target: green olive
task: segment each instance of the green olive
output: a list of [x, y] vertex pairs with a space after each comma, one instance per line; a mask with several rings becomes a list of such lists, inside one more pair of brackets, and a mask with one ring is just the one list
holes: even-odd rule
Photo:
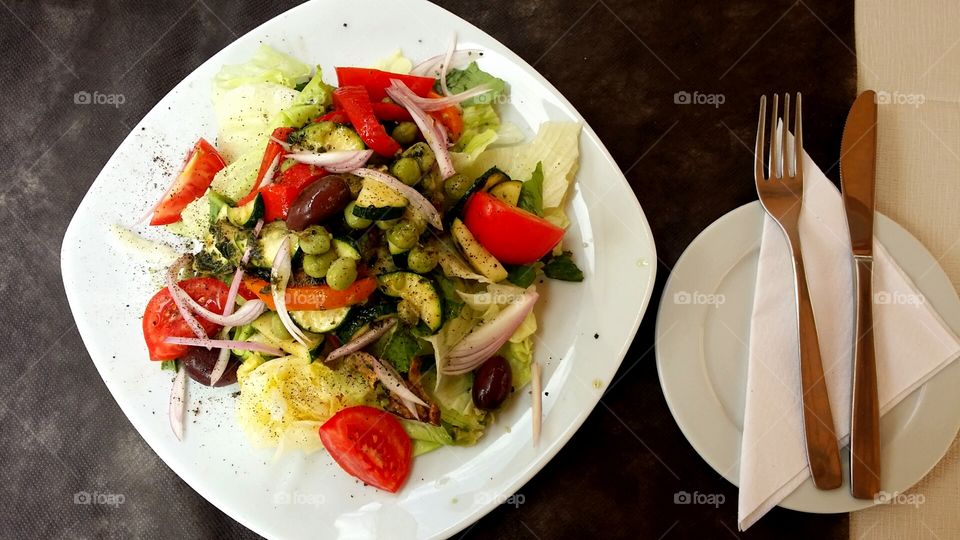
[[331, 264], [326, 274], [326, 280], [328, 285], [335, 290], [346, 290], [356, 279], [357, 275], [356, 260], [348, 257], [340, 257]]
[[392, 174], [406, 184], [411, 186], [417, 184], [421, 177], [421, 171], [416, 159], [409, 157], [401, 157], [392, 165], [390, 170]]
[[462, 198], [467, 193], [473, 182], [467, 179], [464, 175], [457, 173], [446, 179], [443, 187], [445, 196], [451, 201], [456, 201]]
[[349, 203], [344, 210], [344, 216], [346, 223], [350, 228], [357, 229], [366, 229], [372, 225], [372, 221], [368, 219], [358, 217], [354, 215], [353, 210], [356, 205], [355, 201]]
[[407, 266], [412, 271], [420, 274], [424, 274], [428, 273], [435, 268], [438, 263], [438, 254], [436, 250], [429, 247], [425, 247], [418, 245], [410, 249], [407, 258]]
[[327, 251], [326, 253], [320, 254], [309, 254], [304, 256], [303, 261], [304, 272], [310, 276], [318, 279], [325, 278], [329, 268], [338, 257], [335, 251]]
[[413, 122], [401, 122], [391, 131], [391, 136], [400, 144], [406, 146], [414, 143], [419, 133], [417, 125]]
[[412, 222], [406, 220], [402, 220], [395, 225], [386, 233], [386, 237], [389, 242], [401, 250], [409, 249], [416, 245], [419, 236], [419, 232], [417, 228]]
[[317, 255], [325, 253], [329, 251], [331, 244], [331, 236], [323, 226], [316, 225], [309, 226], [299, 234], [299, 245], [304, 252], [309, 255]]
[[401, 156], [414, 158], [417, 162], [420, 168], [421, 172], [425, 172], [432, 168], [436, 161], [436, 158], [431, 148], [425, 142], [419, 142], [406, 149]]

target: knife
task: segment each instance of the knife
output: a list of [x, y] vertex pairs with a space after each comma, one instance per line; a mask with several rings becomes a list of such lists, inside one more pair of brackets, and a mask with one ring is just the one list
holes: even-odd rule
[[880, 458], [879, 411], [872, 311], [873, 303], [872, 282], [874, 201], [875, 176], [877, 108], [875, 91], [867, 90], [859, 95], [850, 109], [843, 132], [840, 159], [842, 192], [849, 230], [856, 281], [856, 316], [850, 430], [850, 487], [852, 496], [861, 499], [873, 499], [880, 490], [881, 468]]

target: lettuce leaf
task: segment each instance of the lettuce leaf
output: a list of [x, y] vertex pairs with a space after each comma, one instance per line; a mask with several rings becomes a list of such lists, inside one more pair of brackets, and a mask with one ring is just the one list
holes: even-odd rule
[[449, 432], [442, 426], [437, 426], [423, 422], [400, 418], [400, 421], [413, 443], [414, 456], [418, 456], [433, 450], [441, 446], [450, 445], [454, 443], [453, 439]]
[[464, 101], [460, 105], [464, 107], [482, 103], [495, 103], [498, 97], [502, 95], [506, 88], [506, 84], [503, 80], [493, 76], [481, 70], [475, 62], [471, 62], [466, 68], [449, 70], [446, 76], [447, 89], [453, 94], [459, 93], [472, 88], [481, 84], [487, 84], [492, 90]]
[[515, 391], [518, 391], [526, 386], [529, 382], [531, 378], [530, 371], [530, 365], [533, 360], [533, 336], [529, 336], [518, 342], [508, 341], [501, 349], [499, 354], [506, 359], [511, 368], [512, 382]]
[[412, 61], [404, 56], [401, 49], [396, 49], [391, 55], [376, 62], [370, 67], [377, 69], [393, 73], [405, 74], [409, 74], [413, 66]]
[[334, 87], [323, 82], [321, 66], [317, 65], [315, 74], [294, 99], [291, 105], [279, 114], [275, 122], [275, 127], [298, 127], [302, 126], [312, 119], [320, 115], [332, 102], [332, 94]]
[[293, 89], [282, 85], [270, 83], [255, 83], [242, 85], [227, 91], [214, 101], [214, 109], [218, 125], [217, 148], [228, 164], [247, 153], [257, 151], [262, 156], [267, 140], [275, 125], [275, 119], [284, 111], [293, 105], [300, 93]]
[[477, 156], [498, 139], [498, 129], [500, 125], [500, 120], [492, 106], [488, 104], [477, 104], [471, 106], [463, 107], [463, 113], [464, 131], [454, 147], [455, 151], [462, 152], [472, 156]]
[[264, 152], [264, 147], [244, 153], [216, 174], [211, 184], [211, 188], [218, 193], [234, 201], [240, 200], [249, 193], [257, 177]]
[[474, 406], [471, 393], [472, 385], [472, 374], [449, 376], [444, 376], [443, 380], [434, 384], [436, 373], [434, 369], [423, 375], [423, 386], [432, 399], [439, 406], [441, 413], [441, 420], [448, 428], [454, 444], [459, 445], [471, 445], [476, 443], [483, 434], [488, 416], [486, 412]]
[[538, 162], [536, 167], [529, 180], [523, 182], [518, 202], [518, 206], [522, 209], [526, 210], [539, 216], [543, 216], [543, 187], [544, 177], [542, 163]]
[[310, 72], [310, 67], [289, 55], [280, 52], [263, 43], [250, 60], [242, 64], [230, 65], [224, 65], [214, 79], [215, 94], [219, 94], [244, 85], [259, 83], [268, 83], [293, 88], [299, 83], [309, 78]]

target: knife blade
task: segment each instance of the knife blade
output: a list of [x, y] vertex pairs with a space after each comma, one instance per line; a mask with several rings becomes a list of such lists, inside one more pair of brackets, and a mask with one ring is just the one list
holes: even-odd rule
[[880, 490], [881, 471], [880, 454], [879, 411], [872, 311], [873, 304], [872, 281], [874, 204], [877, 133], [877, 109], [876, 94], [870, 89], [859, 95], [850, 109], [842, 135], [840, 164], [842, 193], [849, 230], [856, 282], [856, 312], [851, 411], [850, 472], [850, 492], [855, 498], [873, 499]]

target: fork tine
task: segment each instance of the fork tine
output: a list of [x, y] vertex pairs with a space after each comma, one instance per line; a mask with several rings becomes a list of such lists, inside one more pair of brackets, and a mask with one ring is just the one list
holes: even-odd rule
[[802, 178], [803, 149], [802, 132], [801, 101], [801, 93], [797, 91], [796, 98], [795, 125], [794, 129], [795, 131], [795, 176]]
[[764, 170], [764, 137], [765, 127], [766, 105], [766, 97], [761, 95], [759, 117], [755, 149], [755, 179], [759, 191], [761, 183], [765, 181]]
[[778, 111], [778, 94], [774, 93], [772, 103], [772, 110], [770, 128], [770, 150], [769, 179], [780, 178], [780, 153], [778, 147], [777, 127]]
[[790, 111], [790, 94], [785, 92], [783, 103], [783, 124], [781, 137], [782, 137], [781, 151], [782, 155], [782, 177], [787, 178], [792, 176], [791, 171], [791, 149], [788, 143], [788, 134], [790, 125], [789, 121]]

